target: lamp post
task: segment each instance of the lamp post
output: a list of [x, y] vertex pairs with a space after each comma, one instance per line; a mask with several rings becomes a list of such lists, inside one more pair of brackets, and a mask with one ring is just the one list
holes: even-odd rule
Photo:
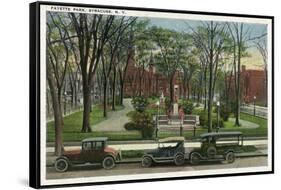
[[219, 119], [220, 107], [220, 103], [221, 102], [217, 101], [217, 125], [216, 132], [218, 132], [220, 127], [219, 124], [220, 124]]
[[256, 114], [256, 96], [253, 97], [254, 101], [253, 104], [254, 102], [254, 117]]
[[66, 115], [66, 106], [67, 96], [67, 92], [65, 90], [64, 95], [64, 115]]
[[158, 136], [158, 123], [159, 111], [159, 107], [160, 103], [158, 100], [156, 103], [157, 107], [157, 111], [156, 122], [156, 139]]

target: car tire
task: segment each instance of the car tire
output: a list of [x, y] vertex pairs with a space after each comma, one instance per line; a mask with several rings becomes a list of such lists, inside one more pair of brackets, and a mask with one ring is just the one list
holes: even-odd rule
[[113, 157], [109, 156], [108, 156], [104, 158], [102, 164], [103, 168], [106, 169], [113, 169], [111, 168], [115, 167], [115, 161]]
[[229, 164], [234, 162], [235, 160], [235, 156], [234, 152], [230, 151], [232, 152], [228, 152], [225, 156], [225, 159], [228, 164], [229, 162]]
[[180, 166], [184, 164], [185, 163], [185, 159], [183, 154], [178, 154], [175, 156], [174, 163], [175, 161], [175, 165]]
[[210, 146], [209, 148], [208, 146], [207, 153], [208, 158], [214, 158], [216, 156], [217, 152], [217, 150], [215, 146]]
[[146, 156], [142, 158], [142, 162], [141, 163], [142, 167], [150, 167], [152, 165], [152, 161], [153, 162], [151, 157], [147, 156]]
[[190, 158], [190, 162], [192, 165], [196, 165], [200, 163], [201, 159], [201, 155], [199, 153], [195, 152], [193, 152], [192, 154], [191, 152]]
[[58, 158], [55, 162], [55, 163], [54, 165], [57, 172], [63, 172], [67, 171], [69, 167], [69, 163], [68, 163], [67, 159], [63, 158]]

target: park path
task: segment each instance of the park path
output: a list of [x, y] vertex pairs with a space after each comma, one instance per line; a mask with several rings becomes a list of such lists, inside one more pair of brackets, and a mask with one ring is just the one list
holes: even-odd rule
[[124, 124], [128, 122], [129, 122], [129, 118], [126, 115], [126, 114], [134, 109], [131, 103], [131, 99], [128, 98], [123, 100], [124, 109], [117, 111], [112, 111], [108, 112], [108, 119], [105, 120], [95, 125], [91, 126], [92, 131], [126, 131], [124, 127]]

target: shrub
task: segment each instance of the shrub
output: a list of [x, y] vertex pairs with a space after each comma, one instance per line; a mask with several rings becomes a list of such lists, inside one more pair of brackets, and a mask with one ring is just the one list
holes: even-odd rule
[[181, 104], [181, 105], [183, 108], [185, 114], [192, 114], [193, 108], [194, 110], [193, 102], [187, 100], [183, 100]]
[[127, 114], [130, 118], [131, 120], [132, 121], [126, 124], [128, 126], [123, 126], [128, 130], [138, 130], [141, 132], [143, 140], [144, 139], [152, 138], [153, 136], [155, 127], [154, 126], [152, 114], [146, 111], [143, 112], [133, 111]]
[[144, 112], [144, 111], [146, 108], [148, 104], [148, 102], [147, 98], [146, 98], [142, 96], [137, 96], [133, 98], [131, 102], [135, 110], [139, 112]]
[[[217, 119], [216, 117], [212, 117], [212, 128], [215, 129], [217, 128], [217, 122], [218, 124]], [[219, 120], [219, 128], [223, 128], [224, 126], [224, 121], [221, 117]]]
[[138, 126], [133, 122], [129, 122], [125, 124], [124, 127], [125, 129], [129, 131], [134, 130], [139, 130]]
[[208, 121], [207, 123], [208, 117], [208, 112], [203, 110], [200, 112], [199, 113], [199, 117], [200, 125], [203, 126], [207, 126]]
[[[221, 104], [220, 109], [220, 116], [224, 121], [228, 121], [228, 119], [230, 115], [230, 108], [224, 104]], [[213, 112], [213, 113], [217, 113], [217, 106], [216, 106]]]

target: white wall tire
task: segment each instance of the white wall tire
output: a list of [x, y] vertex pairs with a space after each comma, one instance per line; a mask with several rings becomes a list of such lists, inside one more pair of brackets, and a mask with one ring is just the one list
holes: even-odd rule
[[66, 172], [68, 170], [69, 166], [69, 165], [68, 161], [64, 158], [58, 158], [55, 162], [55, 168], [57, 172]]
[[115, 167], [115, 161], [113, 157], [109, 156], [105, 157], [102, 163], [103, 168], [106, 169], [111, 169]]

